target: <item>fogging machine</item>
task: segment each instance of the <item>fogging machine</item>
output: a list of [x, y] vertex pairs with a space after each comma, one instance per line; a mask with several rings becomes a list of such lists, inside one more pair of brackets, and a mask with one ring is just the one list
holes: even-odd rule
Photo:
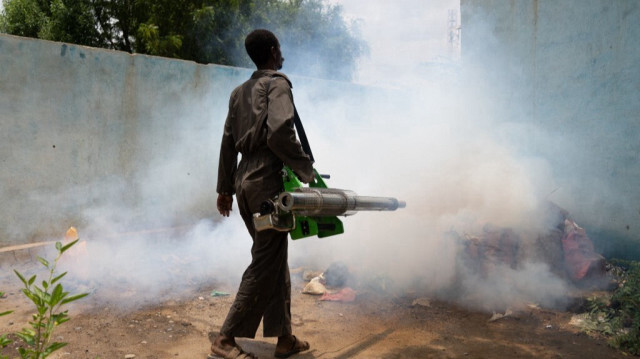
[[276, 198], [262, 202], [259, 213], [254, 214], [253, 221], [257, 231], [270, 229], [289, 233], [293, 240], [316, 235], [321, 238], [344, 233], [343, 222], [336, 217], [352, 215], [359, 211], [392, 211], [406, 206], [406, 202], [390, 197], [357, 196], [353, 191], [330, 188], [329, 189], [324, 180], [328, 175], [320, 175], [314, 168], [315, 178], [306, 187], [289, 167], [285, 166], [282, 171], [284, 190]]

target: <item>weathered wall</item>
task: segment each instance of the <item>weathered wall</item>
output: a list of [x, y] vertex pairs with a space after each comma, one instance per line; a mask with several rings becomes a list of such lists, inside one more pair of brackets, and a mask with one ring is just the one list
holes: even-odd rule
[[461, 0], [461, 9], [463, 29], [462, 40], [463, 58], [466, 64], [476, 64], [481, 67], [489, 85], [487, 91], [494, 91], [512, 125], [510, 135], [521, 140], [520, 148], [551, 161], [559, 189], [549, 197], [569, 205], [575, 215], [588, 221], [589, 226], [602, 228], [635, 239], [640, 238], [640, 188], [637, 184], [640, 177], [640, 66], [640, 2], [633, 0]]
[[[186, 62], [0, 35], [0, 228], [1, 242], [27, 242], [33, 238], [60, 233], [71, 225], [109, 224], [101, 226], [116, 231], [177, 225], [216, 215], [214, 204], [218, 146], [229, 93], [250, 74], [250, 70]], [[640, 238], [639, 152], [640, 74], [640, 4], [632, 0], [545, 1], [463, 0], [461, 4], [462, 24], [462, 67], [450, 75], [460, 94], [481, 84], [482, 99], [496, 111], [495, 132], [499, 138], [512, 142], [512, 154], [537, 157], [550, 164], [556, 187], [548, 197], [569, 210], [581, 223], [633, 238]], [[433, 88], [395, 92], [340, 83], [294, 78], [294, 92], [321, 170], [341, 170], [332, 185], [357, 190], [363, 177], [362, 158], [353, 155], [355, 146], [365, 153], [375, 141], [379, 142], [370, 162], [386, 167], [384, 154], [394, 154], [394, 162], [413, 168], [412, 157], [420, 145], [407, 140], [392, 146], [384, 136], [439, 129], [435, 124], [481, 120], [472, 109], [470, 118], [457, 122], [454, 107], [467, 108], [475, 97], [459, 96], [466, 103], [450, 104], [454, 97], [438, 79], [424, 78]], [[430, 148], [416, 171], [437, 172], [429, 163], [439, 154]], [[370, 193], [398, 195], [376, 183]], [[381, 169], [374, 177], [381, 178], [389, 172]], [[469, 73], [483, 78], [465, 79]], [[453, 167], [454, 171], [464, 172], [464, 167]]]
[[[25, 242], [39, 236], [63, 233], [69, 225], [81, 225], [87, 217], [125, 224], [134, 230], [137, 222], [143, 228], [156, 224], [177, 224], [213, 214], [218, 145], [230, 90], [250, 74], [249, 70], [205, 65], [30, 39], [0, 35], [0, 199], [0, 242]], [[128, 208], [114, 213], [113, 208]]]
[[[81, 227], [83, 233], [132, 231], [191, 225], [204, 218], [221, 219], [215, 209], [218, 155], [222, 129], [231, 91], [250, 76], [252, 70], [196, 63], [79, 46], [0, 34], [0, 201], [0, 245], [60, 237], [70, 225]], [[297, 77], [291, 77], [299, 110], [311, 130], [326, 123], [330, 108], [327, 103], [340, 107], [340, 111], [331, 113], [332, 120], [339, 124], [343, 118], [365, 117], [366, 113], [359, 99], [362, 88], [352, 84]], [[315, 147], [321, 153], [323, 142], [317, 140]]]

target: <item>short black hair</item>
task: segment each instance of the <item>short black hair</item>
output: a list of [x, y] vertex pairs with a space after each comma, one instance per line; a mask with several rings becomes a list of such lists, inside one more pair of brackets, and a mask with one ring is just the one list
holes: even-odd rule
[[249, 56], [256, 65], [257, 66], [263, 65], [268, 61], [272, 47], [278, 47], [279, 43], [277, 38], [271, 31], [263, 29], [256, 29], [247, 36], [245, 40], [245, 48]]

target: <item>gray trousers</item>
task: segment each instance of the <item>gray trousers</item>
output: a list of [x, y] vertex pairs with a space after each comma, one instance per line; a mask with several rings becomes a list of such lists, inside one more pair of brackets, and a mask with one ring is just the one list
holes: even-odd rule
[[253, 196], [246, 196], [241, 189], [236, 195], [240, 213], [253, 240], [253, 244], [251, 249], [252, 259], [251, 263], [245, 271], [234, 302], [220, 331], [224, 335], [231, 337], [239, 337], [254, 338], [262, 318], [263, 320], [263, 337], [275, 337], [292, 334], [290, 309], [291, 295], [291, 288], [290, 277], [287, 259], [288, 253], [288, 233], [271, 230], [256, 232], [254, 228], [252, 217], [252, 206], [247, 199]]

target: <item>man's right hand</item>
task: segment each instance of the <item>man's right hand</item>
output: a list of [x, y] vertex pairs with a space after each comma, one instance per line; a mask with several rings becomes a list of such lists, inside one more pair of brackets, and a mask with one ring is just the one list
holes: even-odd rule
[[[300, 174], [295, 171], [293, 171], [296, 176], [302, 182], [306, 184], [313, 182], [315, 179], [315, 173], [313, 172], [312, 173], [310, 177], [305, 177], [300, 175]], [[313, 171], [313, 168], [312, 170]]]
[[223, 194], [219, 194], [217, 200], [217, 208], [220, 214], [228, 218], [232, 209], [233, 198], [231, 195]]

